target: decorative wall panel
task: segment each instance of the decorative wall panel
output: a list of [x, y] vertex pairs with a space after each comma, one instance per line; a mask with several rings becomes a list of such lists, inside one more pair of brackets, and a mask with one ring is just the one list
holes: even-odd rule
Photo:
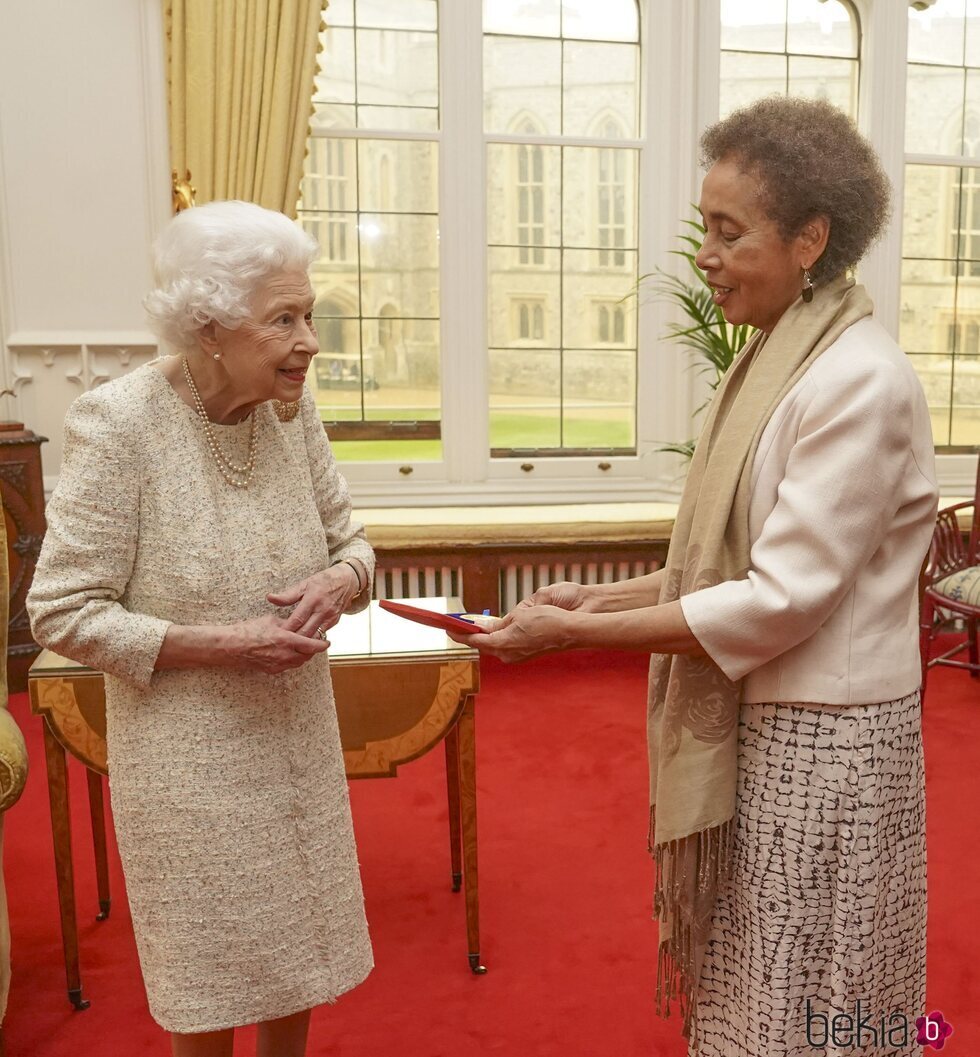
[[65, 414], [72, 402], [82, 393], [123, 375], [157, 356], [156, 340], [149, 334], [117, 334], [12, 335], [7, 345], [10, 368], [9, 378], [15, 396], [7, 400], [11, 415], [50, 439], [50, 445], [45, 450], [45, 490], [50, 492], [60, 470], [63, 452], [63, 426]]

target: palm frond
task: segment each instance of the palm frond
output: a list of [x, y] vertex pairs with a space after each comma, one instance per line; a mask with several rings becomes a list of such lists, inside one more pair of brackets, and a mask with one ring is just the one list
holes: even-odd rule
[[[681, 222], [687, 230], [683, 230], [676, 236], [680, 247], [669, 252], [687, 262], [691, 275], [680, 276], [659, 268], [640, 276], [634, 289], [627, 296], [634, 296], [641, 289], [648, 289], [655, 299], [674, 305], [686, 318], [686, 323], [671, 322], [667, 324], [665, 337], [683, 346], [691, 356], [693, 369], [707, 375], [710, 388], [715, 389], [749, 338], [752, 329], [747, 325], [728, 324], [720, 307], [714, 303], [713, 293], [704, 274], [697, 266], [696, 256], [702, 245], [705, 229], [699, 219], [686, 219]], [[672, 452], [690, 458], [694, 449], [694, 440], [662, 446], [659, 451]], [[709, 399], [695, 411], [695, 417], [705, 409]]]
[[689, 459], [693, 457], [696, 441], [693, 439], [688, 441], [664, 445], [656, 450], [667, 453], [674, 453]]

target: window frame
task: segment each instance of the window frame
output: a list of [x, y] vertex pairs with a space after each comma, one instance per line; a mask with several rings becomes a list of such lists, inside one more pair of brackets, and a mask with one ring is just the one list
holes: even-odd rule
[[[482, 6], [478, 0], [442, 0], [439, 19], [441, 129], [434, 136], [439, 145], [443, 462], [341, 463], [357, 504], [364, 506], [430, 506], [459, 504], [558, 503], [677, 500], [686, 468], [679, 458], [656, 451], [663, 443], [685, 438], [691, 430], [691, 415], [706, 393], [682, 350], [662, 338], [672, 311], [645, 298], [638, 311], [637, 456], [534, 458], [534, 471], [521, 471], [521, 459], [490, 459], [487, 397], [485, 220], [485, 140], [482, 117]], [[640, 274], [675, 265], [669, 253], [680, 225], [699, 193], [698, 132], [717, 118], [720, 51], [720, 0], [655, 0], [640, 0], [640, 39], [642, 52], [641, 135], [646, 154], [640, 164]], [[862, 263], [859, 275], [875, 302], [877, 319], [896, 338], [901, 304], [902, 204], [904, 198], [907, 25], [904, 3], [897, 18], [895, 0], [849, 0], [861, 22], [859, 125], [878, 151], [894, 192], [893, 222]], [[938, 453], [939, 478], [945, 495], [971, 494], [976, 465], [975, 453]], [[676, 101], [670, 122], [653, 121], [665, 97]], [[480, 193], [466, 197], [450, 189], [475, 180]], [[662, 173], [649, 159], [675, 159]]]
[[[950, 152], [945, 154], [905, 152], [905, 115], [906, 85], [903, 77], [900, 93], [902, 122], [901, 137], [901, 184], [897, 183], [894, 174], [886, 169], [895, 186], [895, 215], [889, 237], [889, 248], [893, 245], [899, 273], [894, 285], [896, 308], [890, 331], [898, 339], [898, 305], [901, 295], [901, 268], [903, 261], [904, 174], [906, 165], [929, 166], [959, 170], [958, 174], [944, 183], [940, 207], [945, 217], [951, 219], [961, 208], [958, 192], [959, 182], [964, 170], [980, 171], [980, 157]], [[941, 491], [947, 495], [972, 495], [976, 469], [977, 446], [939, 443], [936, 447], [936, 460]], [[961, 271], [963, 262], [954, 261], [951, 274], [958, 273], [957, 283], [966, 283], [975, 288], [980, 276]], [[901, 52], [907, 67], [907, 18], [902, 18]], [[958, 342], [972, 317], [962, 316], [957, 319], [955, 329]], [[937, 317], [936, 326], [945, 330], [948, 317]], [[954, 376], [957, 356], [965, 355], [957, 349], [952, 358]], [[973, 116], [978, 116], [977, 109], [972, 107]], [[978, 184], [971, 184], [971, 188], [978, 191]]]
[[[441, 129], [418, 138], [434, 138], [439, 145], [440, 211], [440, 289], [443, 461], [437, 462], [398, 460], [371, 462], [340, 461], [357, 503], [376, 506], [648, 500], [677, 498], [684, 466], [676, 456], [656, 450], [665, 443], [686, 438], [691, 426], [686, 410], [696, 407], [702, 394], [683, 350], [661, 340], [670, 311], [641, 295], [637, 310], [637, 453], [633, 455], [534, 455], [532, 471], [523, 457], [490, 457], [486, 315], [486, 143], [509, 142], [508, 135], [483, 134], [483, 23], [481, 0], [442, 0], [439, 12], [439, 33]], [[640, 210], [639, 273], [674, 265], [669, 250], [690, 205], [697, 175], [695, 130], [704, 109], [696, 58], [704, 5], [675, 0], [639, 0], [642, 81], [640, 97], [641, 136], [616, 144], [641, 150], [638, 196], [650, 206]], [[657, 123], [659, 101], [674, 91], [686, 101], [677, 113], [686, 119]], [[543, 145], [609, 146], [601, 137], [532, 137]], [[685, 159], [660, 171], [646, 159], [659, 157]], [[384, 131], [371, 130], [351, 135], [384, 138]]]
[[[939, 157], [906, 154], [905, 142], [906, 88], [908, 33], [907, 4], [901, 4], [900, 17], [896, 17], [896, 5], [888, 0], [850, 0], [862, 21], [861, 83], [859, 101], [859, 126], [876, 148], [893, 189], [892, 221], [860, 266], [860, 277], [874, 301], [876, 319], [898, 341], [901, 301], [903, 245], [903, 223], [906, 164], [939, 163]], [[945, 496], [972, 495], [978, 459], [972, 448], [969, 452], [937, 451], [936, 463], [941, 492]], [[953, 164], [944, 157], [941, 164]]]

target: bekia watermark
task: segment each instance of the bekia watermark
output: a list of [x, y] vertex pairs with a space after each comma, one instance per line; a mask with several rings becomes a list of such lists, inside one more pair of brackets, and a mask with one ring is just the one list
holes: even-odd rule
[[916, 1018], [915, 1023], [917, 1030], [917, 1043], [921, 1045], [928, 1045], [940, 1051], [945, 1045], [945, 1041], [953, 1032], [952, 1025], [945, 1020], [941, 1011], [935, 1010], [930, 1013]]
[[906, 1014], [895, 1011], [888, 1014], [876, 1014], [858, 998], [853, 1012], [824, 1013], [814, 1009], [811, 1000], [806, 1001], [806, 1035], [808, 1044], [818, 1051], [832, 1045], [836, 1048], [852, 1048], [857, 1051], [867, 1047], [907, 1047], [913, 1039], [916, 1044], [942, 1050], [953, 1029], [940, 1010], [917, 1016], [912, 1022]]

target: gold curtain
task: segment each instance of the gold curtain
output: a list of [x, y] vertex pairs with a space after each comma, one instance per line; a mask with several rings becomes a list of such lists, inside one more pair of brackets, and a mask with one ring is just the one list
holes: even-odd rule
[[243, 199], [295, 216], [308, 134], [317, 61], [319, 32], [326, 3], [321, 0], [169, 0], [167, 7], [169, 114], [172, 168], [181, 173], [190, 170], [199, 203], [225, 199]]

